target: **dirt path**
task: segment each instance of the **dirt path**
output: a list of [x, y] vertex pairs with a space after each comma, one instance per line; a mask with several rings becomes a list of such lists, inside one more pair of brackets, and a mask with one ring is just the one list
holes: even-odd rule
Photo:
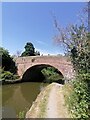
[[47, 118], [57, 118], [58, 117], [57, 110], [57, 104], [56, 100], [55, 87], [53, 87], [50, 93], [50, 95], [47, 107]]
[[30, 109], [26, 114], [26, 118], [70, 118], [69, 113], [68, 115], [68, 111], [65, 105], [64, 96], [63, 89], [63, 85], [61, 85], [57, 83], [53, 83], [49, 85], [42, 91], [41, 92], [38, 96], [34, 103]]
[[53, 86], [48, 99], [47, 110], [46, 109], [47, 113], [47, 118], [69, 118], [69, 116], [67, 112], [67, 109], [65, 108], [64, 97], [62, 93], [62, 86], [64, 85], [60, 85], [55, 83], [56, 84], [52, 83], [55, 85]]

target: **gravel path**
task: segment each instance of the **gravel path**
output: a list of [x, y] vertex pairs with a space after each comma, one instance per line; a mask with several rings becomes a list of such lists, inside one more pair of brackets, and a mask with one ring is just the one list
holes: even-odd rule
[[47, 118], [57, 118], [58, 117], [57, 112], [57, 104], [56, 99], [55, 88], [53, 88], [50, 93], [49, 102], [48, 100], [48, 104], [47, 107], [48, 105], [47, 110]]
[[56, 82], [54, 86], [53, 86], [48, 99], [47, 110], [47, 118], [68, 118], [68, 114], [66, 109], [64, 105], [64, 97], [62, 93], [62, 86], [64, 85], [56, 84]]

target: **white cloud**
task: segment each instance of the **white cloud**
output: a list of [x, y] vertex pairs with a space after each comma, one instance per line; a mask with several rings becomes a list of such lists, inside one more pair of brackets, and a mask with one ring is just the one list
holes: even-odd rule
[[40, 40], [35, 41], [39, 44], [44, 45], [48, 45], [48, 44]]

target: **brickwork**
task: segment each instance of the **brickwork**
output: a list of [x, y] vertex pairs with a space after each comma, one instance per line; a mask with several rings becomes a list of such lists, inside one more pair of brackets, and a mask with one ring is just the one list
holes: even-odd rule
[[16, 59], [16, 63], [18, 70], [18, 74], [22, 79], [22, 77], [26, 70], [33, 66], [38, 65], [44, 64], [53, 66], [54, 67], [60, 71], [64, 77], [68, 79], [73, 77], [74, 73], [73, 71], [73, 67], [70, 61], [66, 58], [62, 56], [30, 56], [26, 57], [19, 57]]

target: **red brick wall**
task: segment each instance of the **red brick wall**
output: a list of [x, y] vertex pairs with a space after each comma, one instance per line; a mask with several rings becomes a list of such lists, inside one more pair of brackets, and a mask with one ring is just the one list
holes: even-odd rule
[[68, 78], [72, 78], [74, 74], [73, 69], [73, 67], [71, 63], [67, 58], [60, 56], [30, 56], [26, 57], [20, 57], [16, 59], [16, 63], [18, 68], [18, 74], [21, 78], [22, 76], [27, 69], [35, 65], [43, 64], [47, 64], [52, 66], [56, 68], [62, 73], [64, 77]]

